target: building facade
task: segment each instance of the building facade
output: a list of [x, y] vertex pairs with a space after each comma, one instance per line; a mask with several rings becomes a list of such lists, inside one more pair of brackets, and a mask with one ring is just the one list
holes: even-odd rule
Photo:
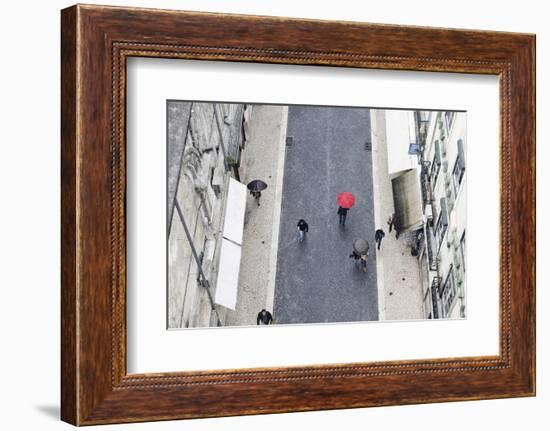
[[416, 111], [415, 115], [419, 140], [419, 171], [422, 199], [423, 227], [417, 231], [417, 250], [422, 282], [424, 313], [426, 318], [434, 319], [449, 318], [464, 318], [466, 314], [466, 231], [466, 113], [445, 111]]
[[206, 103], [169, 101], [167, 106], [168, 162], [167, 188], [168, 288], [167, 295], [168, 317], [167, 328], [203, 327], [223, 325], [224, 310], [216, 305], [214, 301], [227, 196], [230, 178], [239, 179], [239, 164], [245, 140], [244, 123], [247, 107], [241, 104]]

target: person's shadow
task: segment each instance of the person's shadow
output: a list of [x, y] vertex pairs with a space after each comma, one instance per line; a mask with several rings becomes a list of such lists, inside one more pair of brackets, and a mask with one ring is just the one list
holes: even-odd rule
[[34, 407], [36, 408], [36, 410], [49, 417], [53, 419], [58, 420], [60, 419], [60, 407], [57, 405], [38, 405]]

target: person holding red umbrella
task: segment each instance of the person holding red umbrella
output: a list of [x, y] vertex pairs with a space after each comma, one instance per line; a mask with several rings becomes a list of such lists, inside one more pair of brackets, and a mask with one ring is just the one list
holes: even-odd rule
[[355, 197], [352, 193], [348, 192], [343, 192], [338, 195], [338, 199], [337, 199], [339, 206], [337, 213], [339, 216], [339, 224], [345, 227], [345, 223], [347, 215], [348, 210], [354, 205], [355, 201]]

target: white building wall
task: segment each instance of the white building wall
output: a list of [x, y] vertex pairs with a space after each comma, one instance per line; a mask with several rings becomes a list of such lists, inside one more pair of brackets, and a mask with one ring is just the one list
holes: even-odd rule
[[[216, 109], [214, 103], [193, 103], [186, 140], [177, 192], [177, 198], [191, 238], [197, 254], [202, 260], [202, 268], [210, 287], [210, 293], [214, 298], [217, 281], [222, 225], [224, 217], [227, 186], [233, 171], [226, 169], [226, 150], [230, 139], [240, 139], [237, 135], [231, 133], [231, 128], [242, 128], [242, 110], [240, 105], [232, 104], [218, 105]], [[221, 316], [225, 311], [218, 309], [218, 316], [213, 315], [211, 301], [207, 290], [199, 281], [199, 269], [188, 239], [178, 214], [173, 217], [168, 242], [168, 328], [205, 327], [215, 324], [214, 319]], [[220, 137], [221, 128], [224, 146]], [[217, 113], [219, 121], [219, 129], [216, 117]]]
[[[465, 304], [466, 279], [462, 255], [462, 249], [460, 241], [466, 229], [466, 185], [467, 167], [459, 187], [455, 192], [453, 177], [453, 171], [458, 155], [458, 141], [462, 140], [465, 154], [466, 152], [466, 113], [455, 113], [450, 125], [444, 112], [432, 112], [429, 119], [423, 155], [423, 159], [430, 162], [430, 172], [433, 165], [437, 146], [439, 146], [441, 163], [435, 183], [431, 183], [432, 190], [433, 224], [435, 229], [439, 215], [442, 211], [441, 198], [446, 198], [448, 213], [448, 225], [438, 249], [434, 251], [437, 255], [438, 266], [437, 271], [429, 271], [429, 285], [431, 286], [435, 278], [439, 277], [441, 281], [440, 290], [442, 290], [448, 275], [451, 271], [457, 293], [450, 311], [443, 317], [452, 318], [458, 318], [465, 317]], [[420, 269], [425, 272], [425, 267]], [[444, 310], [440, 309], [440, 314]]]
[[453, 171], [458, 155], [458, 141], [461, 140], [466, 148], [466, 113], [456, 113], [450, 129], [447, 128], [447, 124], [443, 120], [442, 136], [443, 134], [442, 144], [443, 160], [442, 167], [445, 174], [443, 178], [441, 196], [445, 196], [448, 200], [449, 218], [449, 223], [445, 237], [440, 249], [442, 283], [444, 283], [447, 275], [452, 268], [455, 286], [458, 292], [452, 309], [448, 317], [463, 317], [461, 307], [465, 306], [464, 287], [465, 280], [460, 247], [460, 239], [466, 227], [466, 174], [465, 174], [457, 191], [455, 191], [453, 176]]

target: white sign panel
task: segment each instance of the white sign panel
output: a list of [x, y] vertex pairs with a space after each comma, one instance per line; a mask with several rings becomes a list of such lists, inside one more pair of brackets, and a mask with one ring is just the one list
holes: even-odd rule
[[234, 310], [236, 305], [241, 255], [241, 247], [225, 239], [222, 239], [218, 277], [217, 282], [215, 296], [215, 303]]
[[238, 244], [242, 244], [245, 211], [246, 209], [246, 196], [247, 190], [245, 185], [230, 177], [227, 199], [225, 217], [223, 229], [223, 237]]
[[390, 175], [395, 173], [414, 168], [415, 166], [415, 159], [408, 154], [409, 146], [411, 142], [409, 127], [409, 121], [410, 111], [396, 110], [388, 110], [386, 113], [386, 130], [388, 161], [388, 172]]

